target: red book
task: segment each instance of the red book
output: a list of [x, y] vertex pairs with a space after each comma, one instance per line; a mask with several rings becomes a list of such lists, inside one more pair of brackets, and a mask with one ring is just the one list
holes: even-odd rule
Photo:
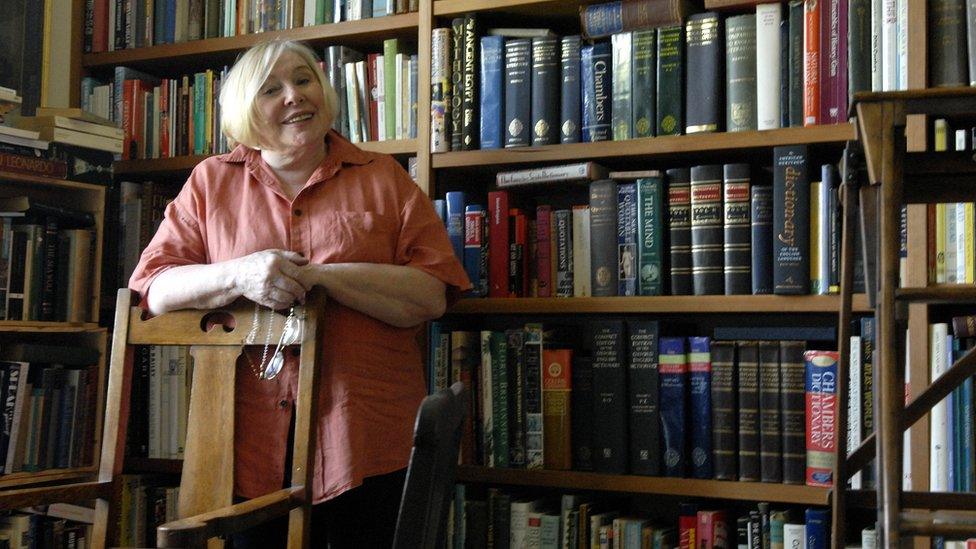
[[23, 174], [55, 178], [65, 178], [67, 175], [67, 165], [65, 161], [42, 158], [31, 156], [0, 152], [0, 171], [14, 172]]
[[699, 511], [697, 514], [697, 542], [696, 547], [700, 549], [727, 548], [731, 546], [728, 533], [728, 523], [726, 511]]
[[804, 126], [816, 125], [820, 123], [820, 63], [821, 59], [820, 40], [820, 12], [818, 6], [818, 0], [804, 0], [804, 61], [803, 108]]
[[837, 407], [837, 398], [838, 352], [812, 350], [804, 352], [806, 417], [806, 447], [807, 451], [806, 484], [810, 486], [832, 487], [833, 482], [832, 475], [835, 458], [837, 427], [836, 423]]
[[692, 504], [682, 504], [679, 511], [678, 524], [678, 547], [681, 549], [698, 549], [697, 526], [698, 521], [696, 507]]
[[528, 249], [528, 220], [524, 212], [517, 208], [510, 208], [508, 217], [510, 229], [509, 235], [509, 257], [508, 270], [509, 280], [508, 297], [525, 297], [529, 288]]
[[820, 29], [819, 49], [820, 55], [818, 84], [820, 84], [818, 124], [832, 124], [831, 111], [836, 99], [836, 72], [839, 68], [837, 56], [839, 52], [839, 23], [836, 19], [838, 8], [839, 0], [818, 0], [816, 9], [819, 13]]
[[123, 83], [123, 96], [122, 125], [125, 141], [123, 147], [123, 151], [121, 156], [123, 160], [136, 158], [137, 144], [135, 120], [137, 102], [138, 80], [127, 79]]
[[492, 191], [488, 193], [489, 237], [489, 297], [509, 297], [508, 284], [509, 247], [508, 193], [504, 191]]
[[551, 252], [551, 226], [552, 208], [548, 205], [539, 205], [536, 210], [536, 243], [537, 247], [536, 264], [538, 283], [537, 297], [553, 297], [552, 289]]
[[379, 140], [378, 101], [379, 94], [377, 78], [377, 65], [379, 54], [368, 54], [367, 63], [367, 87], [369, 91], [368, 97], [369, 109], [369, 137], [364, 137], [364, 141], [375, 141]]
[[94, 0], [92, 5], [93, 19], [92, 53], [96, 53], [108, 51], [108, 2], [112, 0]]
[[166, 158], [170, 157], [169, 147], [170, 143], [169, 121], [170, 119], [170, 104], [169, 97], [170, 79], [163, 79], [159, 88], [159, 101], [160, 117], [159, 115], [160, 127], [158, 128], [159, 142], [160, 158]]

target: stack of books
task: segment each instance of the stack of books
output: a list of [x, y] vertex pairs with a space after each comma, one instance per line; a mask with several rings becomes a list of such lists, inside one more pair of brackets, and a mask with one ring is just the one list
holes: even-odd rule
[[53, 142], [99, 150], [119, 154], [123, 152], [124, 135], [123, 130], [112, 121], [76, 108], [53, 108], [39, 107], [34, 117], [21, 117], [17, 123], [20, 128], [37, 131], [41, 138]]

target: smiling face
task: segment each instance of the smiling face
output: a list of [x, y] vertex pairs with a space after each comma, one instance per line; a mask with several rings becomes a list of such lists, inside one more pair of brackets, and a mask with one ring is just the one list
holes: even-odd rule
[[323, 89], [314, 72], [299, 55], [291, 51], [286, 51], [278, 59], [267, 78], [258, 91], [254, 104], [257, 117], [257, 127], [263, 149], [281, 152], [316, 146], [324, 146], [324, 138], [329, 129], [325, 114]]

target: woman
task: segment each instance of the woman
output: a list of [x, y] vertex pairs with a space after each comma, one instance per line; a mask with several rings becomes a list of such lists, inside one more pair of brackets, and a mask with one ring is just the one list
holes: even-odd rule
[[[275, 40], [249, 49], [229, 72], [221, 88], [222, 130], [238, 146], [230, 153], [206, 159], [195, 168], [177, 198], [167, 208], [164, 221], [143, 254], [129, 283], [153, 314], [184, 308], [214, 308], [244, 297], [270, 309], [282, 309], [302, 300], [312, 286], [323, 286], [331, 299], [326, 313], [313, 489], [313, 544], [337, 547], [388, 547], [392, 540], [416, 411], [425, 393], [421, 354], [415, 340], [419, 324], [441, 315], [451, 300], [471, 286], [453, 253], [445, 230], [427, 198], [392, 157], [361, 151], [331, 129], [337, 110], [337, 97], [320, 69], [315, 54], [303, 44]], [[238, 361], [235, 421], [235, 495], [249, 499], [281, 488], [297, 379], [297, 359], [287, 352], [284, 370], [272, 379], [263, 379], [272, 357], [258, 349]], [[283, 544], [283, 520], [274, 541], [260, 538], [268, 529], [237, 541], [264, 547]]]

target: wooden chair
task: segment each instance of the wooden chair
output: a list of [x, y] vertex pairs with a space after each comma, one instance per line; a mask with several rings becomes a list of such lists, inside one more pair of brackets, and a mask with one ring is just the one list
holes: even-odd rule
[[394, 549], [431, 549], [444, 546], [446, 520], [454, 485], [464, 419], [467, 411], [467, 394], [462, 383], [458, 382], [449, 387], [441, 390], [425, 398], [420, 406], [415, 424], [414, 443], [407, 472], [395, 533]]
[[[235, 365], [253, 318], [253, 303], [244, 302], [213, 310], [185, 310], [144, 319], [142, 310], [134, 306], [136, 295], [124, 288], [118, 294], [110, 364], [102, 449], [97, 479], [73, 484], [16, 490], [0, 494], [0, 509], [56, 502], [97, 501], [91, 548], [105, 548], [118, 511], [110, 508], [115, 486], [123, 469], [126, 427], [128, 423], [134, 345], [190, 345], [194, 363], [187, 432], [178, 505], [178, 520], [162, 525], [157, 532], [158, 547], [220, 547], [222, 538], [247, 529], [284, 514], [289, 513], [289, 548], [308, 547], [311, 497], [312, 461], [315, 438], [314, 419], [319, 362], [325, 300], [324, 290], [311, 291], [304, 307], [295, 308], [299, 318], [305, 317], [302, 336], [295, 433], [291, 467], [291, 487], [232, 506]], [[268, 334], [269, 315], [261, 314], [256, 334]], [[271, 341], [277, 342], [285, 322], [273, 322]]]

